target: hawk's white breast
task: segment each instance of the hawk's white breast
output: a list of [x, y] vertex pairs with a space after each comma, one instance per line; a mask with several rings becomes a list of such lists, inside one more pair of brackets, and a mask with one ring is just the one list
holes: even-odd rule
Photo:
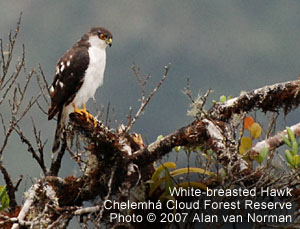
[[80, 107], [88, 101], [88, 99], [93, 97], [98, 87], [100, 87], [103, 83], [104, 72], [106, 63], [106, 53], [105, 49], [107, 45], [101, 40], [97, 36], [89, 37], [89, 41], [91, 45], [88, 50], [89, 54], [89, 65], [86, 71], [83, 83], [81, 87], [76, 94], [74, 99], [71, 104], [65, 107], [65, 113], [69, 114], [73, 111], [72, 104], [73, 103], [76, 107]]

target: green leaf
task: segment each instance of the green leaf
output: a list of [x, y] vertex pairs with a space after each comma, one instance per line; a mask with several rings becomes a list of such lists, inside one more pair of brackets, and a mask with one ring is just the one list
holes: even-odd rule
[[167, 162], [158, 167], [152, 175], [150, 183], [150, 188], [149, 195], [151, 196], [153, 193], [161, 184], [166, 178], [166, 176], [162, 176], [164, 177], [160, 178], [161, 173], [169, 168], [175, 169], [176, 168], [176, 164], [173, 162]]
[[267, 156], [269, 151], [270, 150], [266, 147], [262, 149], [259, 154], [262, 158], [264, 160]]
[[166, 176], [165, 183], [165, 188], [164, 195], [170, 195], [170, 188], [174, 187], [173, 186], [173, 180], [168, 169], [165, 169], [165, 178]]
[[160, 177], [161, 173], [164, 171], [168, 171], [169, 168], [175, 169], [176, 168], [176, 164], [173, 162], [167, 162], [158, 167], [152, 175], [151, 179], [149, 183], [150, 183], [150, 188], [149, 195], [151, 196], [156, 189], [162, 184], [162, 182], [166, 180], [167, 178], [166, 176]]
[[265, 160], [268, 154], [268, 148], [264, 148], [260, 151], [259, 155], [254, 156], [254, 160], [256, 161], [260, 164]]
[[162, 135], [160, 135], [157, 137], [157, 141], [161, 140], [164, 136]]
[[263, 161], [263, 157], [262, 159], [261, 155], [256, 155], [255, 157], [254, 155], [254, 160], [258, 162], [260, 165]]
[[292, 130], [288, 127], [286, 127], [287, 132], [290, 140], [292, 141], [290, 142], [296, 142], [296, 139], [294, 134]]
[[191, 168], [183, 168], [172, 171], [170, 173], [171, 176], [176, 176], [189, 173], [199, 173], [211, 176], [216, 176], [216, 174], [212, 172], [205, 170], [201, 168], [189, 167]]
[[240, 155], [241, 153], [242, 155], [246, 153], [246, 152], [252, 148], [252, 139], [249, 137], [242, 137], [241, 140], [241, 144], [239, 148]]
[[0, 211], [1, 211], [9, 207], [9, 203], [10, 201], [9, 196], [7, 194], [6, 186], [0, 186], [0, 204], [1, 202]]
[[252, 138], [259, 138], [261, 134], [262, 130], [261, 126], [259, 125], [261, 124], [259, 124], [255, 122], [255, 123], [252, 124], [250, 128], [250, 134]]
[[6, 186], [0, 186], [0, 200], [3, 198], [6, 193]]
[[291, 150], [285, 150], [286, 158], [289, 164], [293, 167], [294, 167], [294, 159], [290, 151]]
[[178, 152], [181, 150], [181, 146], [175, 146], [174, 149], [177, 153]]
[[160, 175], [165, 169], [166, 168], [171, 168], [175, 169], [176, 168], [176, 164], [173, 162], [167, 162], [158, 167], [152, 175], [151, 180], [154, 182], [150, 183], [150, 189], [154, 187], [152, 186], [155, 186], [155, 182], [159, 181]]
[[292, 143], [291, 142], [288, 138], [283, 135], [282, 134], [282, 138], [286, 145], [290, 147], [291, 148], [292, 147]]
[[10, 200], [8, 196], [9, 195], [5, 195], [3, 198], [2, 200], [1, 198], [1, 202], [2, 208], [1, 206], [0, 210], [3, 210], [9, 207], [9, 204]]
[[298, 153], [298, 143], [296, 141], [292, 141], [291, 153], [294, 155], [297, 155]]
[[220, 103], [225, 103], [226, 101], [226, 96], [222, 95], [221, 97], [220, 95]]

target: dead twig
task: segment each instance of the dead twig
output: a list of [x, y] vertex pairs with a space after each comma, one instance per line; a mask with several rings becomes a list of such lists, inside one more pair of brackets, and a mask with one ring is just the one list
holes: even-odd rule
[[[38, 156], [38, 155], [30, 141], [29, 141], [23, 133], [20, 127], [18, 125], [14, 127], [14, 129], [19, 136], [23, 144], [24, 142], [28, 147], [27, 151], [31, 153], [33, 158], [37, 161], [41, 168], [45, 176], [46, 174], [47, 176], [47, 169], [44, 162], [43, 155], [43, 146], [41, 146], [41, 142], [40, 137], [39, 138], [36, 134], [36, 130], [34, 126], [34, 130], [37, 143], [37, 145], [41, 147], [38, 150], [40, 154], [40, 156]], [[38, 138], [40, 139], [37, 139]]]
[[143, 80], [141, 75], [139, 69], [134, 66], [132, 67], [134, 71], [140, 85], [141, 89], [141, 93], [142, 95], [140, 107], [133, 118], [134, 119], [130, 119], [128, 124], [126, 128], [125, 129], [125, 133], [128, 133], [131, 128], [137, 120], [142, 113], [149, 102], [154, 95], [158, 90], [167, 77], [170, 68], [170, 64], [164, 67], [165, 71], [160, 81], [148, 96], [149, 97], [145, 98], [145, 86], [147, 82], [150, 77], [150, 75], [147, 75], [145, 79], [146, 80]]

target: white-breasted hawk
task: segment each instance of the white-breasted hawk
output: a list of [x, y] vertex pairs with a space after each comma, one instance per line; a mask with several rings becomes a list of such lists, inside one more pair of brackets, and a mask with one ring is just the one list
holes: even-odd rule
[[[78, 42], [61, 57], [56, 66], [56, 73], [52, 84], [50, 90], [51, 104], [48, 111], [48, 120], [50, 120], [57, 114], [57, 124], [52, 151], [54, 153], [58, 150], [60, 143], [61, 137], [65, 124], [65, 122], [71, 112], [80, 112], [90, 116], [86, 111], [85, 104], [88, 100], [88, 99], [93, 97], [98, 87], [100, 87], [103, 83], [103, 79], [106, 62], [106, 47], [111, 46], [112, 40], [112, 34], [106, 29], [102, 27], [94, 27], [89, 30]], [[83, 109], [77, 109], [80, 105]]]

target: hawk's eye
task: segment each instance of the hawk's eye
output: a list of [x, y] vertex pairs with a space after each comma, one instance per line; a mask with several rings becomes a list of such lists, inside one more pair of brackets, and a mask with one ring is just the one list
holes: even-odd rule
[[99, 35], [99, 37], [100, 39], [105, 40], [106, 39], [106, 35], [102, 33]]

